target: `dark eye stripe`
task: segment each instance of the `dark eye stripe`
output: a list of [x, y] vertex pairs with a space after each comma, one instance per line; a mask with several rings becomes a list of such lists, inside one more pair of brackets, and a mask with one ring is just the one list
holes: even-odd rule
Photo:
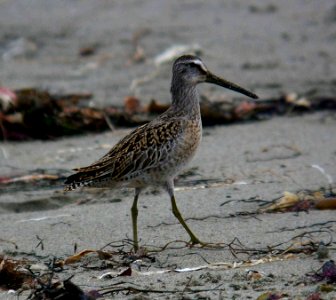
[[206, 73], [207, 71], [204, 67], [204, 66], [198, 63], [192, 62], [186, 64], [192, 67], [195, 67], [196, 68], [202, 72]]

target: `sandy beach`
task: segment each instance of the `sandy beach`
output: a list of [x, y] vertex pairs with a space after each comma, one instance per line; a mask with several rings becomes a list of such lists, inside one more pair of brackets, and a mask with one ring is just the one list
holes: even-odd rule
[[[336, 299], [336, 285], [332, 282], [328, 291], [320, 290], [325, 281], [314, 280], [306, 274], [319, 270], [327, 260], [336, 260], [336, 225], [335, 210], [314, 209], [273, 212], [262, 210], [288, 192], [295, 194], [336, 193], [336, 120], [334, 110], [269, 117], [263, 120], [204, 128], [202, 143], [196, 156], [176, 183], [176, 197], [178, 205], [188, 224], [203, 240], [224, 245], [219, 249], [187, 247], [188, 236], [172, 214], [168, 194], [151, 188], [139, 198], [139, 243], [149, 251], [148, 256], [132, 258], [129, 253], [132, 246], [126, 242], [132, 235], [130, 210], [133, 196], [133, 190], [80, 190], [70, 193], [63, 192], [62, 178], [49, 185], [30, 184], [4, 185], [0, 186], [0, 254], [11, 258], [32, 260], [39, 273], [51, 259], [63, 260], [85, 249], [115, 251], [115, 257], [104, 260], [94, 252], [71, 264], [66, 264], [61, 272], [55, 274], [55, 279], [64, 280], [73, 275], [71, 281], [85, 291], [122, 287], [120, 291], [106, 294], [103, 299], [255, 299], [268, 292], [278, 295], [278, 299], [305, 299], [318, 292], [321, 299]], [[171, 46], [183, 45], [188, 49], [197, 49], [209, 69], [256, 92], [262, 99], [292, 92], [306, 97], [313, 96], [336, 97], [336, 6], [334, 1], [256, 1], [247, 5], [244, 1], [68, 1], [0, 1], [0, 85], [13, 89], [35, 87], [63, 93], [88, 92], [94, 95], [89, 105], [98, 107], [121, 103], [126, 96], [134, 95], [147, 104], [152, 98], [168, 104], [172, 61], [156, 65], [155, 60]], [[45, 141], [14, 142], [0, 141], [0, 177], [36, 173], [43, 173], [69, 176], [72, 168], [89, 165], [103, 155], [129, 131], [127, 127], [110, 131]], [[234, 94], [219, 87], [203, 84], [198, 89], [214, 98], [226, 96], [229, 100]], [[313, 246], [321, 242], [328, 245], [328, 257], [320, 258]], [[1, 289], [0, 299], [17, 299], [15, 294]], [[94, 48], [94, 54], [87, 56], [78, 55], [83, 48]], [[135, 60], [136, 46], [141, 48], [143, 59]], [[131, 276], [119, 276], [128, 267], [132, 270]], [[31, 291], [25, 290], [19, 299], [25, 299]], [[21, 38], [21, 49], [15, 51], [15, 45]]]

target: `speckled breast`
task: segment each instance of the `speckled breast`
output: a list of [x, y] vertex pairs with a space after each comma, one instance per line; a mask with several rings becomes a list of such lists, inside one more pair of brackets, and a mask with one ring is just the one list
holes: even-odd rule
[[189, 163], [194, 156], [199, 145], [201, 141], [202, 135], [202, 126], [201, 121], [190, 121], [184, 129], [179, 138], [174, 141], [170, 154], [165, 162], [161, 165], [156, 168], [152, 169], [150, 173], [151, 180], [160, 182], [164, 181], [169, 178], [174, 177]]

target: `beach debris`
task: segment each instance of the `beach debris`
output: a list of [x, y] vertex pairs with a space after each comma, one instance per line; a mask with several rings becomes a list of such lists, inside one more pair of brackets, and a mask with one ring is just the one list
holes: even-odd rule
[[19, 260], [15, 260], [7, 258], [0, 256], [0, 288], [7, 290], [11, 289], [16, 290], [20, 288], [24, 285], [30, 285], [33, 279], [31, 275], [26, 269], [22, 268], [24, 262]]
[[27, 299], [36, 300], [54, 300], [52, 299], [66, 300], [70, 299], [75, 300], [93, 300], [104, 297], [96, 290], [92, 290], [85, 292], [78, 286], [71, 281], [72, 276], [64, 281], [58, 280], [53, 279], [53, 273], [50, 273], [46, 280], [41, 280], [41, 278], [37, 278], [35, 285], [32, 287], [32, 291]]
[[[167, 109], [171, 105], [153, 100], [147, 105], [142, 105], [139, 98], [132, 96], [125, 97], [123, 105], [115, 106], [108, 106], [104, 108], [93, 108], [88, 101], [92, 98], [92, 94], [88, 93], [60, 94], [52, 94], [47, 91], [34, 88], [28, 88], [14, 91], [3, 86], [0, 90], [0, 139], [21, 141], [35, 139], [53, 139], [58, 137], [93, 132], [101, 132], [119, 126], [127, 127], [132, 126], [138, 126], [148, 122]], [[210, 100], [209, 96], [202, 95], [200, 103], [203, 124], [207, 126], [230, 123], [239, 121], [263, 119], [267, 117], [289, 113], [327, 109], [336, 109], [336, 99], [323, 97], [308, 99], [310, 103], [309, 109], [292, 101], [288, 101], [285, 96], [274, 99], [266, 99], [253, 102], [240, 99], [230, 100], [224, 97], [216, 101]], [[321, 168], [312, 165], [321, 172]], [[327, 177], [328, 181], [333, 180]]]
[[103, 296], [96, 290], [92, 290], [85, 292], [72, 282], [70, 281], [73, 276], [63, 281], [60, 280], [54, 275], [62, 270], [54, 264], [54, 260], [47, 264], [38, 263], [27, 260], [18, 260], [7, 258], [0, 256], [0, 289], [11, 291], [11, 293], [19, 293], [30, 288], [31, 292], [27, 299], [36, 300], [68, 299], [79, 300], [95, 300]]
[[[174, 45], [170, 47], [161, 53], [154, 57], [153, 61], [155, 68], [151, 72], [140, 77], [133, 79], [130, 85], [130, 90], [135, 93], [136, 93], [139, 86], [149, 82], [156, 78], [160, 74], [161, 66], [167, 63], [171, 62], [181, 55], [186, 53], [198, 55], [201, 54], [201, 47], [197, 44], [192, 44], [190, 45]], [[129, 65], [135, 62], [140, 62], [144, 61], [145, 57], [144, 50], [139, 44], [136, 38], [136, 42], [133, 42], [133, 46], [134, 50], [132, 55], [127, 64]]]
[[302, 191], [295, 193], [284, 191], [283, 196], [277, 199], [272, 203], [263, 208], [260, 209], [259, 212], [291, 212], [289, 211], [298, 212], [303, 211], [307, 212], [311, 209], [317, 209], [321, 210], [326, 209], [336, 209], [336, 196], [331, 193], [324, 193], [321, 191], [310, 192], [308, 191]]
[[6, 190], [8, 192], [14, 191], [18, 189], [23, 190], [30, 190], [34, 189], [35, 190], [48, 187], [49, 188], [54, 188], [58, 186], [63, 183], [69, 170], [55, 170], [51, 169], [47, 170], [41, 169], [34, 169], [29, 171], [30, 170], [19, 171], [17, 170], [0, 175], [0, 189]]
[[319, 291], [326, 293], [333, 292], [331, 291], [336, 291], [336, 286], [333, 284], [324, 284], [326, 283], [322, 284], [318, 287]]
[[254, 270], [247, 270], [246, 272], [246, 276], [247, 280], [252, 281], [257, 281], [265, 277], [266, 276], [258, 271]]
[[248, 6], [250, 13], [268, 14], [270, 13], [271, 14], [276, 12], [279, 8], [275, 4], [271, 4], [259, 5], [252, 4]]
[[[61, 267], [68, 265], [72, 265], [77, 264], [81, 262], [87, 266], [88, 264], [95, 265], [95, 268], [100, 269], [100, 262], [104, 261], [103, 265], [107, 265], [111, 268], [123, 268], [123, 271], [113, 272], [105, 275], [116, 276], [130, 276], [133, 269], [140, 269], [144, 259], [145, 259], [150, 263], [154, 262], [155, 259], [147, 254], [147, 251], [139, 249], [137, 253], [130, 252], [122, 249], [131, 241], [126, 240], [122, 240], [116, 247], [113, 242], [98, 250], [92, 249], [86, 249], [72, 255], [66, 258], [57, 260], [55, 263], [56, 266]], [[103, 249], [108, 246], [112, 246], [112, 250], [105, 250]], [[125, 269], [125, 266], [131, 269], [129, 270]]]
[[321, 259], [325, 259], [329, 257], [329, 250], [328, 248], [323, 241], [320, 241], [320, 242], [317, 249], [316, 254], [317, 254], [317, 258], [321, 260]]
[[186, 53], [197, 55], [198, 55], [202, 54], [200, 45], [195, 43], [196, 44], [177, 45], [173, 45], [168, 48], [154, 58], [154, 63], [157, 67], [163, 64], [168, 63], [174, 60], [178, 57]]
[[[123, 281], [99, 288], [87, 291], [80, 288], [72, 282], [73, 275], [62, 281], [58, 276], [59, 272], [69, 271], [79, 266], [89, 270], [102, 270], [108, 268], [108, 271], [95, 278], [103, 280], [129, 276], [155, 276], [171, 272], [190, 273], [201, 270], [214, 270], [247, 269], [246, 278], [252, 282], [257, 282], [266, 276], [262, 273], [255, 270], [255, 266], [285, 260], [295, 259], [298, 253], [306, 253], [308, 243], [312, 247], [318, 247], [311, 241], [303, 241], [305, 236], [301, 235], [301, 242], [297, 241], [298, 235], [290, 240], [277, 245], [256, 249], [244, 247], [236, 237], [231, 243], [223, 245], [223, 249], [247, 254], [249, 258], [244, 260], [211, 262], [207, 261], [202, 265], [181, 268], [170, 266], [165, 262], [163, 267], [160, 262], [152, 269], [153, 257], [148, 256], [149, 250], [142, 249], [138, 254], [123, 250], [126, 246], [132, 247], [129, 240], [115, 241], [110, 243], [98, 250], [86, 249], [64, 259], [53, 259], [47, 263], [42, 263], [38, 261], [14, 261], [15, 270], [27, 275], [27, 279], [14, 287], [10, 286], [6, 289], [30, 289], [30, 296], [26, 299], [76, 299], [89, 300], [118, 293], [127, 293], [132, 294], [142, 292], [150, 294], [162, 293], [173, 294], [184, 292], [191, 293], [219, 290], [223, 290], [220, 279], [211, 282], [219, 285], [209, 288], [194, 288], [189, 285], [188, 290], [173, 289], [169, 290], [144, 287]], [[320, 277], [331, 279], [335, 277], [336, 271], [334, 271], [335, 265], [333, 261], [329, 261], [329, 265], [324, 265], [321, 272], [314, 272], [311, 276], [316, 281], [320, 281]], [[261, 294], [258, 299], [281, 299], [288, 296], [275, 291]], [[104, 260], [100, 265], [92, 265], [90, 259], [82, 259], [94, 253], [93, 259]], [[154, 249], [153, 254], [168, 249], [170, 245], [174, 243], [181, 244], [181, 240], [169, 243], [161, 248]], [[0, 283], [2, 272], [2, 264], [0, 259]], [[143, 254], [148, 263], [138, 257]], [[145, 271], [140, 270], [141, 265], [145, 265]], [[189, 247], [186, 242], [180, 247]], [[174, 244], [171, 249], [179, 249]], [[112, 246], [112, 250], [104, 249]], [[327, 285], [334, 281], [327, 281]], [[310, 235], [309, 231], [306, 236]]]
[[80, 48], [78, 52], [79, 56], [83, 57], [87, 57], [91, 56], [95, 54], [97, 50], [97, 45], [86, 45], [88, 46], [84, 46]]
[[7, 112], [9, 109], [10, 108], [16, 105], [17, 97], [14, 91], [6, 87], [0, 87], [0, 112]]
[[124, 98], [124, 107], [125, 113], [130, 115], [143, 112], [144, 108], [142, 107], [139, 99], [133, 96], [128, 96]]
[[124, 102], [124, 106], [116, 107], [112, 106], [101, 109], [92, 108], [86, 101], [91, 99], [92, 95], [87, 93], [82, 93], [62, 95], [52, 94], [46, 91], [32, 88], [14, 91], [15, 97], [9, 98], [8, 91], [5, 91], [5, 97], [0, 110], [0, 138], [9, 140], [52, 139], [57, 137], [90, 132], [100, 132], [109, 129], [109, 120], [113, 125], [126, 126], [132, 126], [142, 124], [148, 121], [148, 116], [142, 119], [137, 116], [143, 114], [143, 110], [139, 104], [139, 100], [134, 97], [127, 97]]
[[28, 88], [14, 91], [16, 100], [11, 102], [12, 105], [5, 110], [0, 110], [0, 123], [1, 127], [0, 134], [0, 138], [5, 139], [17, 140], [38, 139], [48, 139], [60, 136], [83, 132], [83, 129], [88, 128], [97, 127], [99, 123], [97, 119], [101, 118], [101, 123], [104, 123], [102, 113], [98, 110], [87, 107], [81, 107], [78, 102], [89, 99], [93, 96], [87, 93], [63, 95], [53, 95], [46, 91], [33, 88]]
[[[289, 246], [283, 248], [279, 247], [285, 243], [273, 246], [269, 246], [264, 249], [249, 249], [240, 244], [234, 245], [242, 248], [236, 248], [233, 250], [237, 253], [243, 253], [257, 256], [256, 260], [252, 258], [245, 260], [241, 260], [224, 262], [218, 262], [214, 263], [208, 262], [205, 264], [191, 267], [179, 268], [167, 268], [163, 267], [158, 270], [145, 271], [141, 271], [140, 265], [144, 265], [144, 261], [135, 255], [121, 250], [103, 251], [108, 255], [99, 259], [105, 259], [108, 263], [109, 261], [113, 264], [108, 264], [110, 267], [119, 269], [116, 271], [110, 271], [99, 276], [99, 279], [119, 277], [120, 276], [129, 276], [133, 275], [140, 276], [149, 276], [171, 272], [184, 273], [188, 273], [203, 270], [225, 270], [245, 268], [250, 268], [262, 264], [286, 260], [295, 259], [297, 253], [309, 253], [307, 246], [313, 247], [311, 241], [303, 242], [303, 238], [301, 235], [301, 242], [299, 241], [293, 242], [292, 240], [288, 241]], [[90, 253], [97, 253], [97, 250], [91, 250], [87, 249], [64, 260], [57, 261], [56, 266], [62, 266], [79, 262], [81, 258]], [[258, 271], [251, 270], [253, 271], [247, 271], [247, 276], [249, 280], [256, 281], [266, 276]], [[146, 258], [149, 263], [149, 265], [145, 265], [147, 270], [153, 261], [152, 257], [147, 255], [148, 250], [143, 258]], [[153, 250], [153, 253], [157, 253], [169, 249], [168, 244], [159, 249]], [[230, 251], [229, 247], [233, 247], [232, 243], [223, 245], [223, 249], [227, 248]], [[177, 249], [179, 248], [173, 245], [173, 249]], [[181, 241], [174, 241], [177, 243], [181, 243]], [[187, 247], [187, 243], [183, 247]], [[174, 242], [170, 242], [169, 245], [173, 243]]]
[[44, 239], [39, 237], [37, 234], [36, 237], [38, 241], [38, 244], [34, 247], [36, 248], [40, 247], [43, 252], [44, 248]]
[[[13, 245], [15, 249], [18, 249], [18, 247], [16, 243], [12, 241], [3, 239], [0, 238], [0, 243], [4, 243]], [[1, 259], [1, 255], [0, 257]]]
[[334, 196], [332, 196], [327, 198], [321, 199], [316, 201], [315, 206], [315, 208], [320, 210], [329, 209], [336, 209], [336, 197]]
[[311, 294], [304, 300], [322, 300], [321, 297], [320, 293], [319, 292], [315, 292]]
[[10, 184], [19, 182], [23, 182], [27, 183], [35, 181], [46, 180], [51, 181], [60, 179], [58, 178], [60, 177], [56, 175], [46, 174], [30, 174], [32, 175], [27, 175], [15, 177], [0, 177], [0, 184]]
[[93, 253], [97, 254], [98, 258], [101, 259], [107, 259], [111, 258], [113, 254], [105, 251], [99, 250], [86, 249], [81, 251], [80, 252], [73, 255], [62, 260], [57, 261], [56, 264], [58, 266], [62, 266], [76, 263], [80, 261], [83, 257], [89, 255], [87, 254]]
[[311, 165], [311, 166], [316, 169], [325, 177], [328, 182], [329, 185], [331, 186], [333, 183], [334, 182], [332, 176], [328, 173], [326, 172], [324, 168], [317, 164], [315, 164]]
[[[212, 102], [205, 96], [201, 94], [200, 104], [202, 119], [202, 123], [206, 126], [212, 125], [219, 124], [229, 123], [234, 120], [241, 120], [248, 119], [253, 112], [256, 104], [246, 101], [242, 101], [237, 104], [230, 100], [224, 99], [221, 101]], [[146, 110], [152, 114], [160, 114], [169, 108], [169, 104], [162, 104], [153, 99], [149, 104]]]
[[[222, 284], [217, 285], [216, 287], [206, 288], [193, 288], [187, 285], [182, 289], [162, 289], [156, 288], [140, 287], [136, 284], [124, 282], [118, 283], [105, 288], [100, 292], [104, 295], [109, 295], [109, 294], [113, 296], [120, 293], [123, 295], [126, 295], [143, 293], [147, 295], [156, 294], [172, 294], [174, 299], [180, 299], [182, 297], [177, 297], [177, 295], [184, 295], [183, 299], [190, 299], [186, 294], [190, 294], [190, 295], [204, 292], [219, 291], [223, 291]], [[135, 297], [144, 297], [140, 295]]]
[[43, 216], [34, 218], [24, 219], [16, 221], [17, 223], [28, 222], [38, 222], [53, 219], [68, 217], [72, 217], [72, 215], [68, 214], [61, 214], [57, 215], [53, 214], [54, 215]]
[[256, 300], [276, 300], [284, 298], [286, 295], [280, 293], [274, 292], [268, 292], [264, 293], [259, 296], [258, 296]]
[[306, 109], [310, 109], [311, 108], [311, 104], [309, 100], [306, 99], [308, 98], [302, 97], [301, 98], [298, 94], [294, 93], [289, 93], [285, 95], [285, 101], [288, 103], [294, 105], [292, 106], [301, 107]]
[[136, 78], [132, 80], [129, 88], [134, 94], [137, 93], [137, 90], [139, 86], [148, 82], [152, 80], [157, 77], [159, 73], [159, 69], [158, 68], [147, 74], [146, 74], [140, 77]]
[[132, 275], [132, 271], [131, 267], [129, 267], [119, 273], [118, 276], [118, 277], [123, 276], [130, 276]]
[[[336, 98], [317, 97], [310, 100], [311, 104], [310, 109], [302, 109], [302, 107], [286, 100], [286, 95], [272, 99], [262, 99], [253, 102], [248, 100], [238, 98], [233, 100], [224, 96], [219, 99], [210, 99], [211, 96], [201, 95], [200, 100], [200, 105], [203, 125], [210, 126], [218, 124], [225, 124], [242, 121], [251, 120], [261, 120], [276, 115], [283, 115], [290, 112], [291, 113], [307, 111], [305, 112], [327, 109], [336, 109]], [[155, 100], [151, 100], [145, 111], [149, 112], [151, 114], [162, 114], [170, 105], [161, 103]]]
[[98, 279], [109, 279], [118, 277], [131, 276], [132, 274], [132, 268], [130, 267], [128, 267], [117, 273], [115, 272], [110, 272], [112, 271], [103, 274], [99, 276], [98, 275]]
[[140, 42], [142, 38], [143, 38], [150, 33], [151, 33], [151, 29], [147, 28], [138, 28], [132, 35], [131, 43], [132, 45], [132, 52], [127, 62], [128, 67], [130, 65], [144, 62], [146, 60], [146, 56], [145, 51], [143, 47]]
[[269, 212], [284, 211], [288, 211], [288, 209], [294, 207], [299, 201], [299, 196], [296, 194], [286, 191], [282, 194], [284, 195], [278, 199], [275, 203], [270, 205], [262, 210], [264, 212]]
[[[170, 245], [174, 243], [181, 244], [180, 248], [189, 247], [187, 242], [183, 243], [179, 240], [170, 242], [160, 248], [149, 250], [143, 250], [138, 253], [123, 250], [126, 245], [130, 241], [120, 241], [110, 243], [98, 250], [90, 249], [86, 249], [64, 259], [55, 261], [54, 265], [61, 268], [67, 265], [72, 265], [82, 261], [88, 269], [88, 262], [93, 263], [98, 260], [105, 260], [104, 265], [116, 270], [110, 271], [99, 276], [99, 279], [134, 275], [141, 276], [146, 276], [165, 273], [168, 272], [187, 273], [206, 269], [211, 270], [226, 270], [240, 268], [250, 268], [262, 264], [286, 260], [295, 259], [297, 253], [310, 253], [316, 251], [317, 246], [309, 237], [309, 232], [282, 243], [273, 246], [269, 245], [264, 249], [257, 249], [247, 248], [241, 244], [236, 237], [231, 243], [221, 245], [222, 249], [239, 254], [255, 255], [256, 259], [239, 260], [231, 262], [219, 262], [213, 263], [206, 261], [206, 264], [190, 267], [181, 268], [177, 267], [173, 268], [167, 268], [163, 267], [158, 270], [141, 271], [141, 266], [149, 267], [155, 260], [151, 255], [153, 253], [163, 252], [164, 250], [169, 249]], [[258, 271], [248, 269], [247, 276], [251, 281], [256, 281], [266, 276]], [[91, 254], [95, 254], [95, 258], [83, 261], [83, 258]], [[103, 250], [108, 246], [112, 247], [112, 250]], [[172, 249], [180, 249], [175, 244]], [[98, 266], [96, 269], [102, 268]], [[285, 246], [286, 242], [289, 245]]]
[[325, 280], [328, 284], [335, 283], [336, 283], [336, 266], [334, 261], [332, 260], [328, 260], [330, 261], [326, 261], [318, 271], [311, 273], [309, 273], [306, 275], [311, 277], [316, 281], [321, 281]]

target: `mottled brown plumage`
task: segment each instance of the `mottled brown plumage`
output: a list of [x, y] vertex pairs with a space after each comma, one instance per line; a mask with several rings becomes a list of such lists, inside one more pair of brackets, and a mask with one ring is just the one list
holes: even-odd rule
[[[170, 163], [172, 152], [179, 150], [176, 141], [183, 138], [188, 127], [192, 126], [191, 122], [184, 120], [169, 120], [164, 118], [154, 124], [149, 123], [137, 128], [119, 142], [104, 156], [90, 166], [76, 169], [77, 173], [69, 177], [66, 181], [72, 183], [66, 186], [65, 190], [71, 190], [81, 186], [101, 187], [116, 186], [138, 187], [150, 185], [150, 182], [145, 182], [145, 173], [163, 169], [165, 164]], [[161, 181], [160, 178], [149, 178], [151, 182]]]
[[193, 157], [201, 140], [202, 134], [202, 128], [198, 95], [196, 87], [197, 83], [206, 82], [213, 83], [239, 92], [256, 99], [256, 95], [234, 84], [216, 76], [210, 72], [199, 58], [191, 55], [186, 55], [177, 59], [173, 66], [173, 74], [171, 87], [172, 105], [168, 110], [151, 122], [139, 127], [126, 136], [113, 147], [109, 152], [96, 162], [87, 167], [75, 169], [77, 173], [68, 177], [65, 183], [65, 190], [70, 191], [82, 186], [95, 187], [128, 187], [135, 188], [135, 196], [132, 208], [133, 236], [135, 252], [138, 248], [137, 225], [137, 205], [138, 197], [142, 189], [149, 186], [160, 186], [165, 188], [169, 194], [171, 199], [173, 212], [190, 236], [192, 244], [203, 244], [192, 232], [184, 221], [176, 205], [174, 194], [174, 178], [178, 173]]

